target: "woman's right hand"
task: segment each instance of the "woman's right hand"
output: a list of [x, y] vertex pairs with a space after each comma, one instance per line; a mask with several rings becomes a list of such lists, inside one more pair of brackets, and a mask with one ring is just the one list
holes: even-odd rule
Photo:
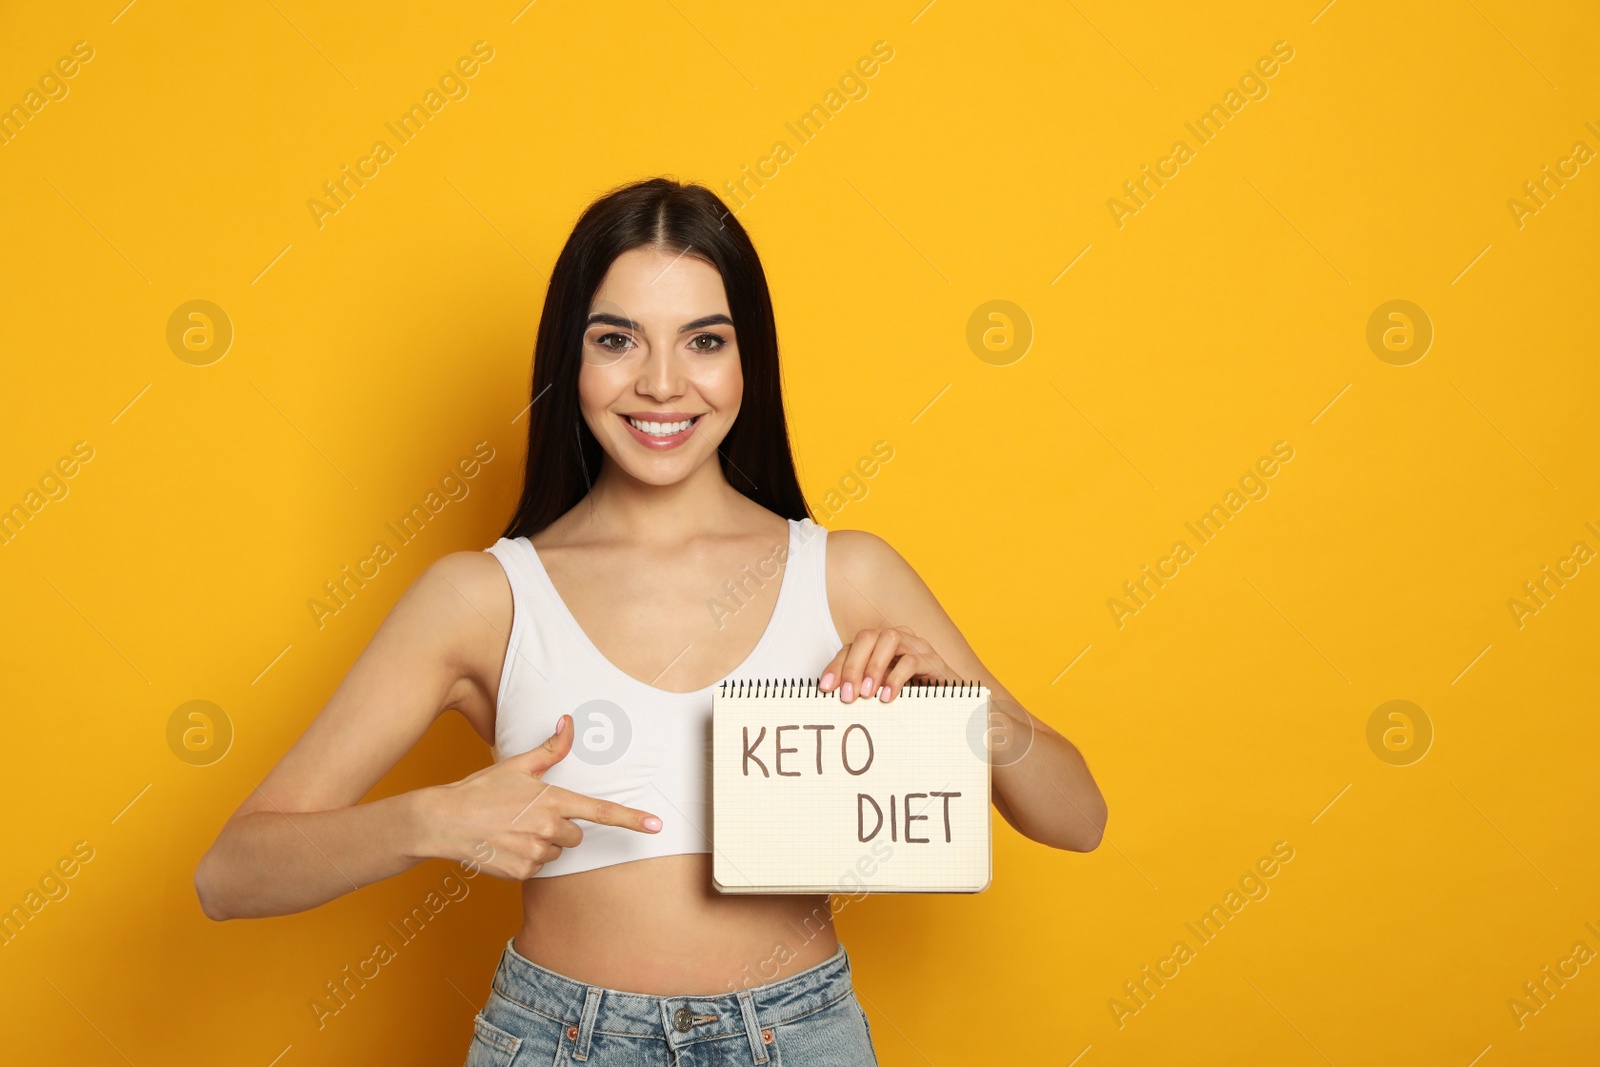
[[662, 821], [650, 813], [543, 783], [540, 776], [570, 753], [573, 735], [570, 715], [561, 716], [555, 733], [539, 746], [473, 773], [460, 781], [421, 790], [423, 831], [428, 856], [452, 860], [510, 880], [528, 880], [567, 848], [578, 846], [584, 834], [573, 818], [650, 833], [659, 832]]

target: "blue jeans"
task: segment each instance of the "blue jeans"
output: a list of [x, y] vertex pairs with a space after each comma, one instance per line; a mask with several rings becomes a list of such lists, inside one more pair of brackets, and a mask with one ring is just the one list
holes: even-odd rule
[[515, 951], [509, 938], [493, 977], [489, 997], [474, 1021], [474, 1034], [464, 1067], [558, 1067], [581, 1064], [599, 1067], [707, 1067], [714, 1065], [782, 1065], [786, 1061], [793, 1067], [877, 1067], [867, 1019], [854, 994], [848, 956], [842, 944], [832, 958], [781, 980], [722, 995], [656, 996], [594, 987], [536, 965]]

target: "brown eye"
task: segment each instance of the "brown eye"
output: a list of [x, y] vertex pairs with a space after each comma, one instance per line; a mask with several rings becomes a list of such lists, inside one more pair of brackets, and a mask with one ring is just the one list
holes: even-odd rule
[[[690, 341], [690, 345], [694, 350], [708, 353], [718, 351], [726, 345], [726, 340], [718, 335], [706, 333], [698, 335]], [[702, 341], [711, 342], [708, 346], [700, 346]]]
[[[631, 345], [631, 340], [624, 335], [617, 333], [607, 333], [596, 337], [592, 343], [613, 352], [620, 352], [625, 350], [627, 346]], [[621, 343], [616, 344], [610, 343], [614, 340]]]

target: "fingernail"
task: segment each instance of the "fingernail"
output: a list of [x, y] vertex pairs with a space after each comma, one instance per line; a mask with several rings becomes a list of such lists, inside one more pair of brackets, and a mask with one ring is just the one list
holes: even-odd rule
[[662, 825], [661, 821], [658, 817], [652, 816], [647, 816], [643, 821], [644, 826], [651, 831], [659, 831]]
[[861, 694], [864, 697], [871, 695], [874, 687], [872, 678], [870, 676], [863, 678]]
[[853, 697], [853, 684], [847, 681], [843, 685], [840, 694], [842, 701], [847, 703], [852, 701]]
[[891, 688], [886, 685], [879, 689], [879, 700], [885, 702], [889, 701], [891, 694]]
[[835, 677], [832, 671], [828, 671], [823, 674], [820, 680], [820, 688], [826, 690], [832, 685]]

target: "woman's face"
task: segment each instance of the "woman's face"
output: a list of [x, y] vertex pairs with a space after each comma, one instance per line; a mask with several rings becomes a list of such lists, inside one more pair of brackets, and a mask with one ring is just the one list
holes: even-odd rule
[[639, 247], [616, 257], [593, 297], [583, 337], [579, 389], [581, 411], [604, 451], [628, 474], [650, 484], [663, 485], [681, 481], [714, 455], [738, 414], [743, 388], [741, 362], [722, 278], [714, 267], [695, 257]]

